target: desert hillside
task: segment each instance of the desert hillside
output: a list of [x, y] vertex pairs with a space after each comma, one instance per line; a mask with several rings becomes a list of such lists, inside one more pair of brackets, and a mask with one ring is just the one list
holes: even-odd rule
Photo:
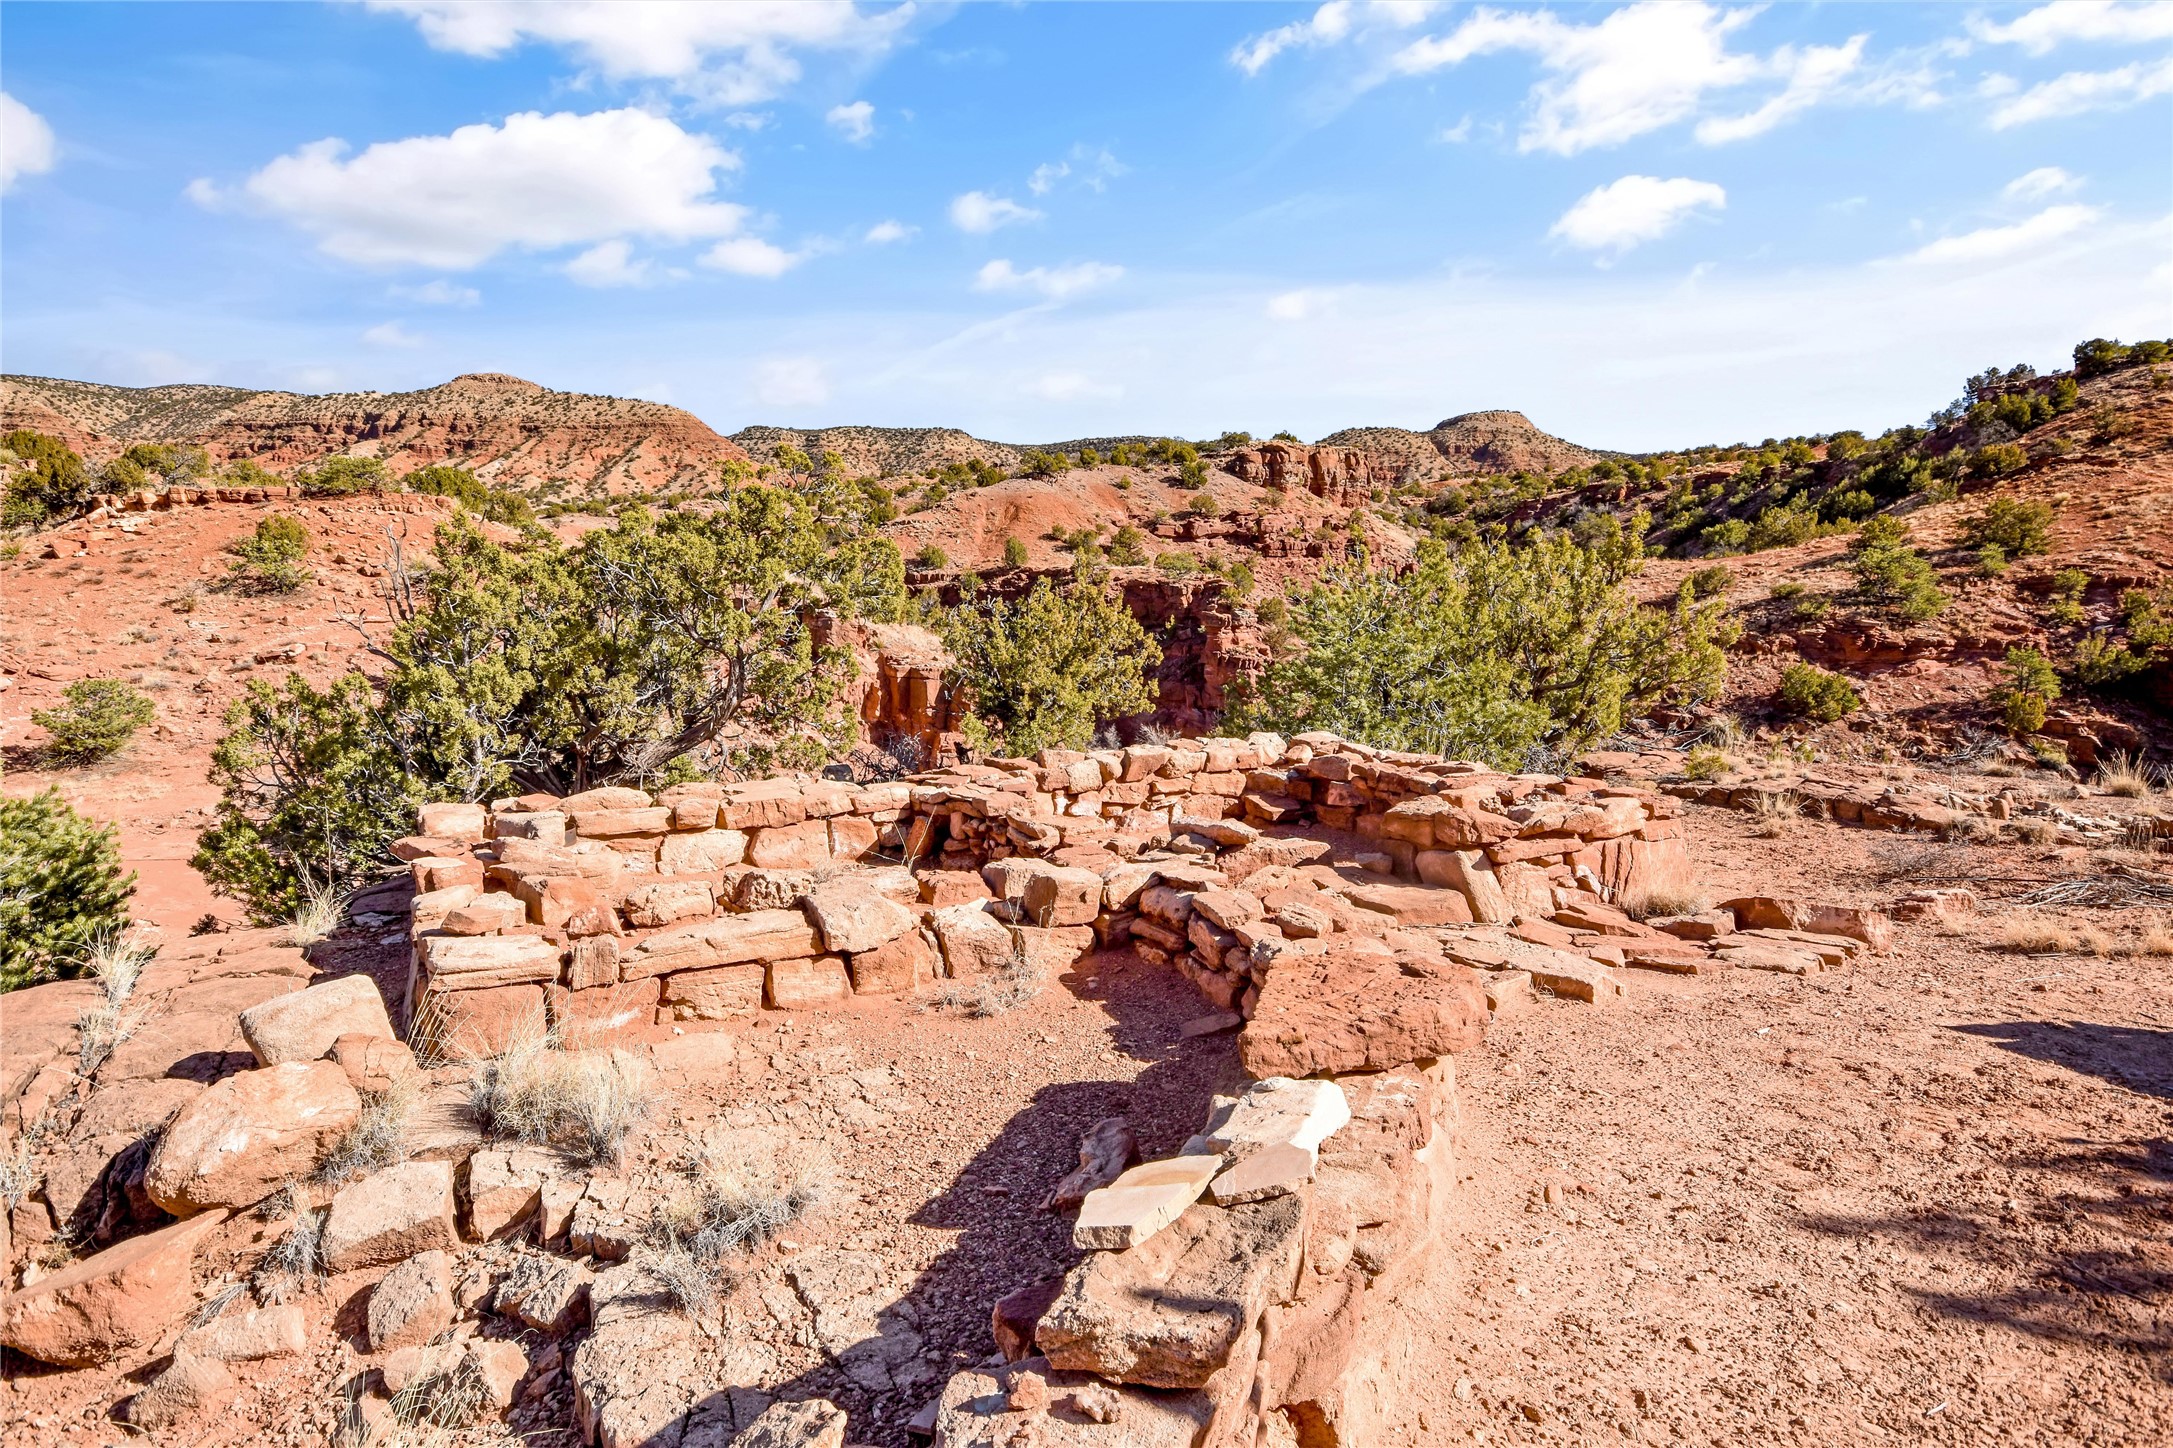
[[0, 429], [28, 428], [56, 435], [93, 463], [140, 443], [202, 446], [215, 465], [245, 459], [281, 475], [340, 454], [381, 458], [396, 474], [440, 462], [465, 467], [488, 482], [546, 494], [669, 490], [706, 482], [718, 463], [747, 455], [691, 414], [660, 403], [560, 392], [510, 376], [471, 373], [435, 387], [407, 393], [302, 394], [192, 385], [132, 389], [25, 376], [0, 377]]

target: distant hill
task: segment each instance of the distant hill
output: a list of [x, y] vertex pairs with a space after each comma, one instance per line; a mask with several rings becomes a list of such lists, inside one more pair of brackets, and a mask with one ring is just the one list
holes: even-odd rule
[[1377, 466], [1384, 460], [1399, 466], [1405, 479], [1519, 472], [1556, 473], [1573, 466], [1590, 465], [1608, 454], [1574, 444], [1540, 430], [1521, 413], [1511, 410], [1485, 410], [1451, 416], [1424, 433], [1391, 427], [1363, 427], [1344, 429], [1320, 440], [1319, 446], [1354, 448], [1371, 455]]
[[0, 428], [30, 427], [57, 435], [96, 462], [141, 441], [203, 446], [216, 464], [245, 457], [272, 471], [286, 471], [339, 453], [381, 457], [395, 472], [435, 463], [455, 463], [501, 485], [534, 489], [556, 484], [577, 491], [643, 491], [685, 486], [708, 478], [715, 463], [748, 455], [686, 411], [654, 402], [561, 392], [503, 374], [469, 374], [432, 388], [402, 393], [302, 394], [198, 385], [178, 385], [136, 389], [26, 376], [0, 376]]

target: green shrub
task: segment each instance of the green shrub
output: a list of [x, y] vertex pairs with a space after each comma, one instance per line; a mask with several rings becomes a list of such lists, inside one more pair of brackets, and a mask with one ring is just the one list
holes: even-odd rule
[[1145, 534], [1138, 528], [1130, 524], [1125, 524], [1118, 527], [1111, 540], [1108, 552], [1110, 561], [1119, 565], [1132, 566], [1143, 564], [1146, 560], [1143, 545]]
[[2079, 642], [2075, 650], [2073, 671], [2077, 681], [2088, 687], [2101, 687], [2114, 683], [2147, 667], [2149, 661], [2124, 645], [2117, 644], [2102, 635], [2093, 635]]
[[1983, 510], [1963, 522], [1962, 537], [1965, 546], [1980, 547], [1986, 544], [1997, 544], [2010, 559], [2045, 553], [2049, 545], [2049, 529], [2054, 516], [2051, 505], [2043, 501], [2002, 497], [1991, 500]]
[[1861, 593], [1870, 601], [1895, 612], [1910, 622], [1920, 622], [1939, 614], [1948, 602], [1928, 561], [1909, 544], [1909, 528], [1897, 519], [1883, 516], [1867, 520], [1851, 546], [1851, 567]]
[[111, 679], [83, 679], [67, 685], [63, 692], [64, 704], [59, 708], [32, 712], [32, 721], [48, 733], [47, 755], [60, 764], [79, 767], [106, 758], [126, 745], [136, 731], [155, 717], [155, 707], [148, 697], [123, 681]]
[[1007, 536], [1002, 546], [1002, 558], [1006, 568], [1017, 569], [1025, 568], [1030, 560], [1027, 546], [1024, 541], [1015, 536]]
[[1665, 607], [1640, 606], [1626, 584], [1643, 566], [1645, 517], [1640, 513], [1627, 530], [1614, 522], [1589, 546], [1555, 534], [1520, 546], [1498, 538], [1476, 540], [1452, 551], [1438, 540], [1422, 540], [1410, 572], [1395, 575], [1358, 566], [1339, 569], [1294, 601], [1290, 626], [1297, 647], [1270, 665], [1233, 711], [1235, 722], [1287, 732], [1328, 728], [1365, 743], [1518, 767], [1533, 749], [1581, 749], [1664, 701], [1691, 701], [1714, 693], [1725, 675], [1723, 648], [1734, 632], [1719, 601], [1697, 601], [1686, 587]]
[[937, 625], [957, 663], [952, 676], [971, 698], [974, 714], [966, 730], [977, 746], [997, 753], [1029, 754], [1046, 747], [1086, 748], [1100, 725], [1152, 707], [1155, 698], [1149, 683], [1162, 652], [1119, 599], [1086, 583], [1057, 588], [1043, 578], [1016, 604], [986, 596], [944, 614]]
[[817, 632], [819, 616], [895, 621], [904, 612], [904, 565], [895, 545], [864, 523], [850, 485], [821, 478], [794, 490], [749, 485], [715, 499], [712, 512], [653, 515], [636, 506], [568, 548], [541, 534], [500, 546], [463, 513], [440, 524], [413, 610], [379, 642], [378, 680], [352, 673], [320, 689], [291, 674], [281, 686], [259, 679], [232, 709], [211, 772], [223, 795], [216, 824], [200, 841], [198, 870], [269, 918], [285, 918], [306, 887], [349, 886], [396, 865], [384, 847], [409, 831], [418, 800], [475, 800], [534, 789], [565, 793], [607, 784], [670, 781], [703, 769], [810, 767], [850, 744], [852, 716], [840, 703], [853, 672], [849, 652]]
[[1795, 619], [1806, 621], [1814, 621], [1825, 616], [1831, 609], [1832, 601], [1830, 596], [1822, 594], [1807, 594], [1796, 600], [1793, 612]]
[[1779, 691], [1780, 702], [1790, 712], [1824, 724], [1835, 721], [1858, 709], [1863, 701], [1845, 677], [1806, 663], [1795, 663], [1784, 668]]
[[1971, 477], [1993, 479], [2009, 476], [2020, 471], [2029, 464], [2028, 452], [2019, 443], [2000, 443], [1979, 448], [1968, 458], [1967, 471]]
[[1976, 571], [1983, 577], [1997, 577], [2006, 573], [2011, 565], [2005, 549], [1998, 544], [1987, 542], [1976, 550]]
[[282, 594], [296, 592], [311, 581], [312, 575], [302, 562], [311, 545], [308, 530], [298, 518], [275, 513], [261, 520], [252, 535], [227, 546], [233, 560], [229, 566], [230, 583], [241, 592], [256, 594]]
[[0, 438], [0, 444], [19, 461], [9, 467], [4, 500], [0, 500], [0, 526], [38, 526], [88, 510], [97, 485], [78, 455], [54, 437], [28, 429], [17, 429]]
[[2057, 673], [2043, 653], [2034, 647], [2009, 647], [2003, 666], [2004, 679], [1992, 696], [2008, 728], [2017, 733], [2035, 732], [2043, 727], [2050, 702], [2057, 699], [2061, 692]]
[[1198, 572], [1200, 567], [1198, 560], [1189, 553], [1172, 551], [1155, 554], [1154, 564], [1162, 572], [1172, 577], [1188, 577]]
[[327, 458], [315, 471], [303, 470], [294, 475], [305, 496], [344, 496], [362, 492], [383, 492], [391, 485], [387, 471], [381, 459], [340, 455]]
[[1699, 599], [1711, 598], [1725, 593], [1735, 575], [1726, 565], [1714, 565], [1696, 571], [1690, 574], [1687, 581], [1693, 597]]
[[452, 498], [470, 511], [491, 521], [511, 526], [525, 526], [535, 520], [528, 500], [517, 493], [489, 487], [465, 469], [446, 465], [435, 465], [408, 472], [401, 481], [409, 492]]
[[1751, 525], [1740, 519], [1729, 519], [1703, 529], [1700, 535], [1709, 554], [1731, 554], [1745, 551], [1751, 535]]
[[1769, 591], [1769, 597], [1779, 602], [1798, 598], [1806, 594], [1806, 586], [1799, 582], [1788, 581], [1772, 585]]
[[944, 549], [932, 542], [924, 545], [914, 556], [914, 567], [924, 570], [937, 570], [947, 567], [950, 560]]
[[1020, 470], [1023, 476], [1040, 479], [1055, 477], [1066, 471], [1069, 465], [1064, 453], [1049, 451], [1030, 450], [1022, 456]]
[[1213, 494], [1203, 490], [1194, 497], [1188, 505], [1187, 511], [1201, 518], [1213, 519], [1221, 515], [1222, 507]]
[[144, 469], [130, 458], [123, 456], [110, 460], [100, 471], [99, 480], [102, 487], [108, 491], [118, 493], [148, 488], [150, 479]]
[[1717, 747], [1708, 745], [1693, 747], [1686, 755], [1682, 773], [1689, 779], [1704, 781], [1718, 780], [1728, 773], [1730, 765], [1727, 755]]
[[29, 797], [0, 797], [0, 992], [78, 973], [95, 940], [120, 931], [126, 922], [125, 908], [136, 878], [122, 872], [115, 828], [93, 826], [51, 789]]

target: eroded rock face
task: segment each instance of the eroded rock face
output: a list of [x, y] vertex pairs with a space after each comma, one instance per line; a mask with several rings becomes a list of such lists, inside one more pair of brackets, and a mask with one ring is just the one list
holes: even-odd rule
[[1251, 1021], [1239, 1037], [1240, 1060], [1249, 1074], [1259, 1078], [1383, 1070], [1473, 1047], [1481, 1041], [1488, 1018], [1484, 991], [1470, 968], [1413, 951], [1396, 954], [1337, 945], [1322, 954], [1281, 958], [1268, 974]]
[[112, 1361], [157, 1341], [195, 1305], [195, 1283], [192, 1260], [198, 1245], [228, 1214], [214, 1209], [154, 1233], [127, 1240], [8, 1296], [0, 1305], [0, 1342], [38, 1360], [64, 1367], [84, 1367]]
[[360, 1117], [361, 1100], [341, 1066], [329, 1061], [290, 1063], [241, 1073], [216, 1083], [185, 1105], [169, 1125], [147, 1169], [145, 1183], [151, 1199], [168, 1212], [182, 1217], [212, 1207], [241, 1207], [259, 1201], [287, 1181], [307, 1175], [334, 1140]]
[[1296, 1287], [1306, 1209], [1297, 1197], [1224, 1208], [1197, 1204], [1166, 1229], [1129, 1251], [1095, 1253], [1066, 1275], [1064, 1287], [1037, 1327], [1036, 1343], [1056, 1368], [1096, 1373], [1108, 1379], [1165, 1388], [1202, 1388], [1231, 1362], [1268, 1305], [1288, 1300]]

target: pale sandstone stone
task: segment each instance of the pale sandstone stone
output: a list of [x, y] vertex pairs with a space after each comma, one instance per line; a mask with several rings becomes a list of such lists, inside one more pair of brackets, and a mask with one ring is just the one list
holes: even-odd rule
[[394, 1032], [378, 988], [368, 975], [351, 975], [266, 1000], [239, 1013], [239, 1027], [261, 1065], [270, 1066], [292, 1061], [306, 1062], [321, 1059], [341, 1036], [359, 1033], [393, 1040]]
[[1087, 1194], [1072, 1232], [1074, 1244], [1081, 1249], [1120, 1251], [1143, 1243], [1179, 1218], [1200, 1196], [1224, 1162], [1218, 1153], [1148, 1162], [1125, 1171], [1109, 1185]]

